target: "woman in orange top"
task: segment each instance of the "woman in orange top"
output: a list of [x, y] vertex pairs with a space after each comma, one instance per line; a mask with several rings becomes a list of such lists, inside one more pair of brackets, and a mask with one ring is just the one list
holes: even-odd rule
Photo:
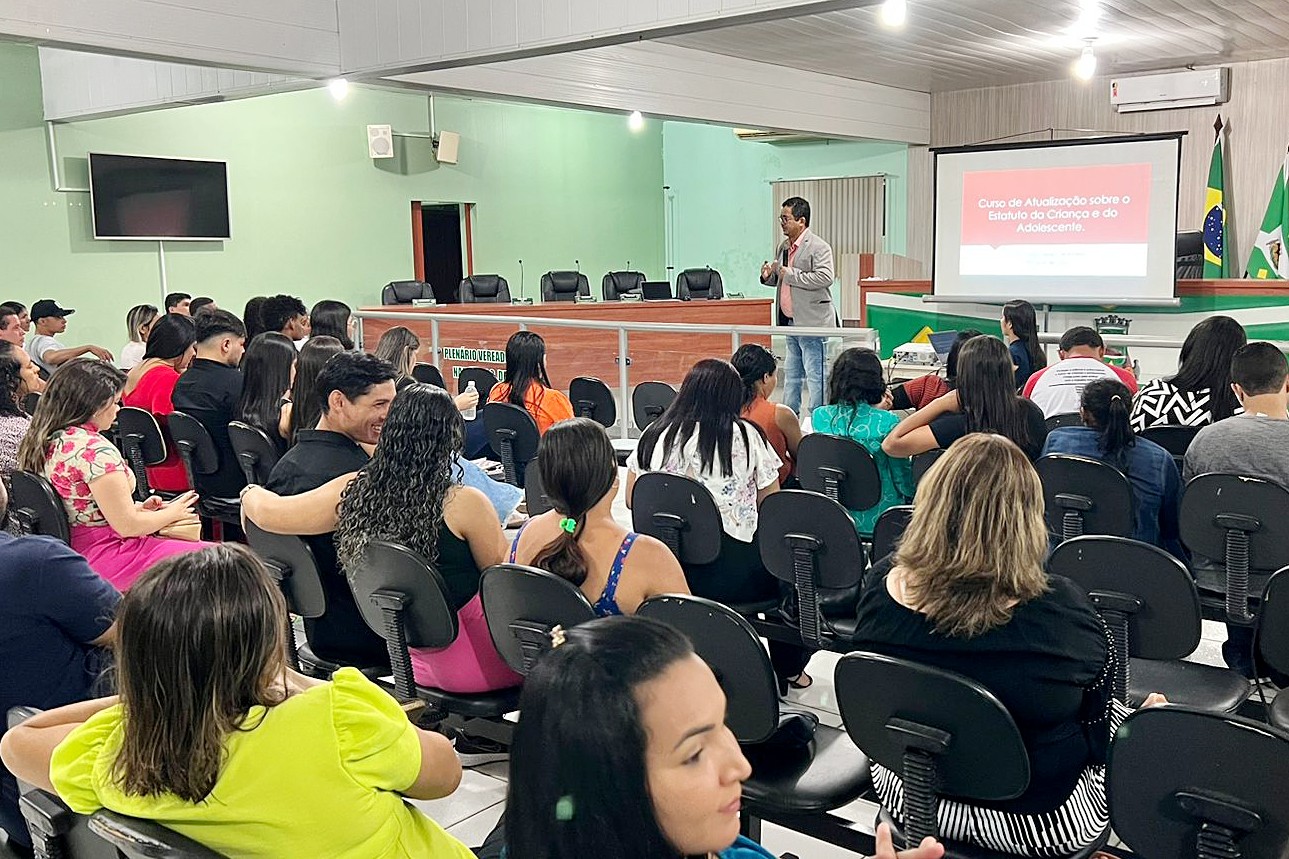
[[[190, 317], [167, 313], [153, 325], [148, 337], [143, 360], [128, 372], [122, 400], [123, 405], [143, 409], [160, 418], [175, 411], [172, 401], [173, 391], [182, 371], [186, 369], [194, 357], [196, 337], [195, 326]], [[150, 488], [163, 491], [186, 491], [190, 488], [186, 470], [172, 441], [167, 437], [168, 454], [163, 463], [146, 468]]]
[[745, 387], [745, 400], [741, 415], [761, 428], [770, 444], [782, 462], [778, 473], [781, 486], [791, 477], [795, 469], [795, 459], [802, 434], [799, 420], [794, 412], [785, 405], [771, 403], [768, 398], [775, 389], [777, 377], [777, 363], [773, 354], [760, 345], [749, 344], [741, 346], [734, 354], [730, 362], [739, 373]]
[[506, 346], [505, 382], [497, 384], [492, 388], [488, 398], [489, 402], [507, 402], [525, 409], [534, 419], [540, 433], [544, 434], [554, 423], [575, 417], [572, 405], [566, 394], [551, 388], [545, 365], [545, 343], [541, 336], [533, 332], [519, 331], [510, 337]]

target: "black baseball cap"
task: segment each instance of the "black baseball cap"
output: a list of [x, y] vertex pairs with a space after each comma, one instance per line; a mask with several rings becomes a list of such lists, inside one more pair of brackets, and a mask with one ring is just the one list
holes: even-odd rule
[[65, 317], [74, 313], [75, 309], [67, 309], [61, 308], [53, 299], [43, 299], [35, 302], [30, 309], [29, 314], [30, 318], [33, 322], [45, 317]]

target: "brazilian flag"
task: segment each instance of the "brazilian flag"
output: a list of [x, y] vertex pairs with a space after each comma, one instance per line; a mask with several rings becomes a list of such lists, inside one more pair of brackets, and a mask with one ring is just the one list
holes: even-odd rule
[[1215, 139], [1210, 164], [1205, 205], [1205, 217], [1203, 226], [1204, 256], [1203, 274], [1205, 279], [1230, 278], [1231, 265], [1226, 251], [1227, 237], [1227, 216], [1224, 200], [1224, 149], [1223, 124], [1219, 113], [1215, 125]]

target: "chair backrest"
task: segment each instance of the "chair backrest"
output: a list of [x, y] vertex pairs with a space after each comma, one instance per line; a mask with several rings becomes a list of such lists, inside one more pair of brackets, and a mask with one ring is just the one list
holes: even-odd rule
[[487, 402], [491, 390], [498, 382], [496, 375], [489, 370], [482, 367], [472, 366], [461, 368], [457, 378], [457, 394], [463, 393], [470, 382], [474, 382], [479, 395], [479, 401], [481, 405]]
[[446, 390], [446, 386], [444, 378], [438, 367], [433, 364], [418, 362], [413, 365], [411, 376], [419, 383], [430, 384]]
[[524, 499], [528, 516], [532, 517], [551, 510], [553, 506], [543, 487], [539, 469], [540, 455], [531, 460], [525, 468], [524, 481]]
[[1258, 613], [1253, 654], [1258, 677], [1269, 677], [1276, 686], [1282, 689], [1289, 685], [1289, 567], [1276, 572], [1269, 580], [1263, 593]]
[[275, 534], [264, 530], [248, 518], [244, 519], [248, 545], [266, 565], [282, 591], [290, 613], [306, 618], [322, 617], [326, 609], [326, 594], [312, 548], [299, 536]]
[[895, 551], [899, 541], [911, 521], [913, 505], [896, 505], [885, 510], [878, 518], [874, 526], [871, 553], [872, 560], [877, 561]]
[[176, 410], [167, 417], [167, 424], [170, 435], [189, 473], [190, 485], [196, 486], [196, 477], [216, 472], [219, 467], [219, 455], [213, 441], [205, 427], [196, 418]]
[[1049, 531], [1058, 539], [1067, 539], [1084, 534], [1102, 534], [1131, 537], [1135, 524], [1135, 510], [1130, 483], [1124, 474], [1109, 464], [1087, 457], [1064, 454], [1049, 454], [1038, 459], [1035, 464], [1043, 486], [1045, 516]]
[[638, 477], [633, 487], [632, 506], [633, 531], [660, 539], [667, 546], [682, 564], [706, 564], [715, 561], [720, 555], [723, 526], [719, 510], [709, 490], [702, 484], [688, 477], [660, 472], [647, 472]]
[[70, 545], [70, 526], [65, 506], [48, 480], [42, 475], [17, 470], [10, 475], [8, 518], [18, 526], [19, 533], [55, 537]]
[[381, 305], [405, 305], [410, 304], [415, 300], [433, 299], [435, 297], [432, 287], [429, 283], [412, 280], [406, 281], [393, 281], [384, 286], [381, 293]]
[[279, 449], [262, 430], [239, 421], [234, 421], [229, 424], [228, 431], [231, 445], [236, 454], [240, 466], [248, 484], [262, 485], [267, 483], [270, 474], [280, 457]]
[[710, 667], [726, 696], [726, 724], [740, 743], [756, 744], [769, 739], [778, 727], [780, 712], [775, 676], [768, 655], [757, 634], [748, 621], [728, 607], [707, 599], [686, 595], [657, 595], [649, 598], [637, 608], [637, 615], [664, 622], [684, 634], [690, 641], [695, 651]]
[[484, 570], [480, 584], [481, 603], [494, 646], [508, 666], [518, 673], [525, 675], [540, 656], [552, 648], [551, 632], [557, 625], [566, 629], [595, 618], [595, 613], [590, 603], [577, 586], [554, 574], [531, 567], [512, 564], [499, 564]]
[[803, 488], [825, 495], [850, 511], [868, 510], [881, 500], [882, 482], [875, 459], [869, 451], [853, 439], [813, 432], [801, 440], [796, 457], [798, 477]]
[[1289, 734], [1257, 721], [1173, 705], [1138, 710], [1121, 725], [1110, 747], [1107, 781], [1111, 824], [1115, 834], [1136, 854], [1145, 857], [1241, 857], [1245, 859], [1281, 859], [1289, 854], [1289, 808], [1283, 800], [1284, 785], [1289, 782]]
[[912, 475], [915, 485], [919, 483], [923, 477], [940, 457], [944, 455], [945, 450], [941, 448], [937, 448], [913, 456], [911, 460]]
[[676, 295], [681, 300], [704, 299], [719, 299], [724, 297], [722, 279], [719, 272], [710, 268], [684, 269], [677, 277], [677, 286]]
[[659, 381], [647, 381], [637, 385], [632, 392], [631, 399], [633, 418], [638, 430], [643, 431], [666, 410], [677, 395], [676, 389], [667, 383]]
[[613, 393], [604, 382], [594, 377], [576, 377], [570, 382], [569, 397], [577, 416], [589, 418], [606, 427], [611, 427], [616, 423], [617, 417], [616, 400]]
[[1049, 432], [1055, 429], [1065, 427], [1079, 427], [1083, 425], [1082, 415], [1078, 412], [1064, 413], [1054, 415], [1045, 419], [1046, 428]]
[[589, 278], [577, 271], [549, 271], [542, 276], [540, 284], [542, 301], [575, 301], [578, 296], [590, 296]]
[[159, 464], [165, 460], [167, 453], [165, 438], [155, 417], [146, 410], [134, 407], [123, 407], [119, 410], [117, 420], [118, 440], [135, 476], [136, 482], [135, 497], [145, 499], [150, 491], [145, 466]]
[[459, 299], [461, 303], [507, 303], [512, 299], [506, 279], [500, 275], [490, 274], [478, 274], [465, 277], [461, 282], [459, 288]]
[[646, 279], [644, 273], [636, 271], [613, 271], [605, 274], [602, 280], [602, 296], [605, 301], [620, 300], [622, 295], [627, 293], [640, 294], [642, 286]]
[[1161, 446], [1175, 457], [1183, 457], [1189, 445], [1202, 427], [1175, 425], [1160, 425], [1146, 428], [1139, 435]]
[[483, 419], [488, 432], [489, 444], [501, 460], [507, 484], [523, 487], [525, 471], [529, 463], [536, 458], [540, 435], [535, 421], [528, 411], [510, 403], [490, 402], [483, 406]]
[[102, 809], [89, 817], [89, 829], [118, 850], [127, 859], [221, 859], [223, 855], [154, 821], [135, 818]]

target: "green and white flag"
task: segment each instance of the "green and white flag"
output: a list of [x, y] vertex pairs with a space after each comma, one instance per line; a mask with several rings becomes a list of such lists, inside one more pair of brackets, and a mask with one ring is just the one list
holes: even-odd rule
[[1289, 250], [1286, 246], [1289, 229], [1289, 192], [1286, 188], [1286, 178], [1289, 171], [1289, 154], [1276, 178], [1259, 232], [1247, 266], [1247, 276], [1256, 279], [1289, 279]]

